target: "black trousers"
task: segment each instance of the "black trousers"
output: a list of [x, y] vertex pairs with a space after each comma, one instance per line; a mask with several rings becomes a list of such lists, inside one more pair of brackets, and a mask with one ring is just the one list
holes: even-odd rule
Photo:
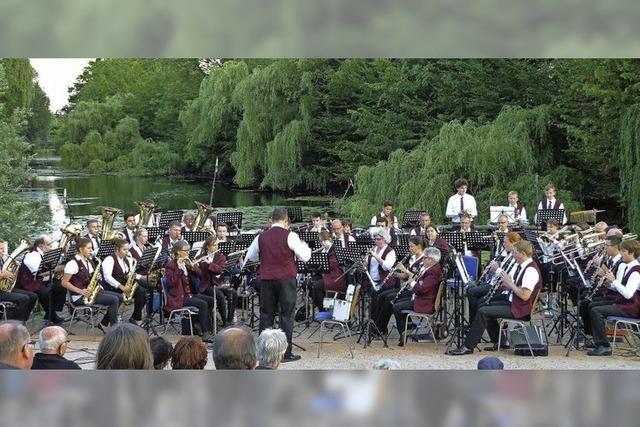
[[221, 289], [217, 287], [212, 286], [208, 286], [205, 290], [201, 295], [205, 295], [212, 298], [216, 298], [216, 305], [224, 326], [227, 324], [227, 304], [226, 300], [225, 295]]
[[[100, 322], [103, 326], [115, 325], [117, 323], [118, 309], [123, 300], [122, 294], [104, 290], [99, 292], [96, 297], [95, 304], [103, 305], [108, 307], [107, 313]], [[79, 306], [84, 306], [83, 298], [80, 298], [76, 301], [74, 301], [74, 305]]]
[[607, 338], [606, 317], [611, 316], [629, 317], [629, 315], [622, 310], [616, 305], [610, 301], [607, 303], [594, 304], [590, 309], [590, 324], [593, 340], [595, 345], [609, 347], [610, 345]]
[[260, 333], [265, 329], [273, 327], [275, 316], [279, 308], [279, 317], [280, 327], [287, 337], [288, 345], [285, 354], [291, 354], [292, 350], [292, 338], [294, 318], [294, 314], [297, 294], [295, 277], [290, 279], [276, 280], [261, 280], [260, 287]]
[[212, 313], [214, 305], [214, 301], [213, 297], [206, 295], [200, 294], [187, 298], [186, 296], [183, 300], [183, 307], [196, 307], [198, 310], [198, 322], [203, 333], [206, 332], [213, 332], [210, 313]]
[[592, 336], [592, 332], [590, 312], [592, 308], [601, 305], [608, 305], [612, 303], [612, 301], [601, 296], [599, 297], [595, 297], [591, 302], [587, 301], [582, 301], [579, 307], [579, 312], [584, 328], [585, 333]]
[[511, 304], [507, 301], [496, 301], [488, 305], [483, 306], [479, 308], [475, 317], [473, 318], [469, 332], [465, 340], [465, 348], [474, 349], [480, 341], [485, 330], [488, 331], [492, 343], [497, 343], [499, 336], [499, 325], [497, 321], [498, 318], [513, 318], [511, 311]]
[[320, 278], [315, 278], [317, 279], [311, 281], [310, 284], [309, 293], [313, 302], [314, 306], [316, 307], [318, 311], [324, 311], [324, 306], [323, 308], [325, 293], [324, 281]]
[[19, 292], [30, 297], [28, 312], [31, 313], [35, 305], [36, 301], [39, 301], [45, 312], [45, 319], [52, 320], [56, 319], [55, 306], [54, 300], [59, 299], [62, 292], [63, 296], [66, 290], [60, 291], [60, 288], [54, 286], [54, 290], [51, 290], [47, 285], [41, 285], [34, 293], [23, 289], [14, 288], [14, 292]]
[[233, 321], [235, 314], [235, 309], [237, 308], [238, 300], [238, 296], [237, 289], [233, 287], [221, 287], [220, 290], [225, 297], [226, 301], [227, 311], [226, 323], [234, 322]]
[[400, 334], [400, 340], [404, 339], [402, 338], [405, 331], [405, 325], [407, 314], [401, 312], [404, 310], [413, 310], [413, 301], [411, 297], [398, 300], [392, 307], [393, 314], [395, 318], [398, 330]]
[[142, 315], [143, 309], [146, 303], [146, 299], [147, 289], [140, 284], [139, 283], [134, 292], [133, 297], [134, 309], [132, 314], [131, 319], [137, 321], [142, 321]]
[[27, 321], [33, 305], [34, 305], [37, 298], [34, 293], [33, 303], [30, 296], [26, 294], [23, 290], [14, 288], [13, 292], [0, 292], [0, 301], [5, 302], [11, 302], [16, 306], [7, 310], [7, 318], [20, 321]]
[[480, 285], [474, 286], [469, 286], [466, 291], [467, 298], [468, 302], [469, 312], [469, 319], [473, 319], [477, 312], [480, 304], [480, 300], [486, 295], [488, 294], [492, 287], [490, 284], [484, 284]]
[[[379, 330], [385, 335], [388, 331], [388, 324], [392, 314], [394, 314], [394, 306], [392, 302], [398, 295], [401, 289], [390, 289], [384, 291], [379, 294], [379, 301], [377, 313], [374, 320]], [[403, 299], [409, 298], [410, 299], [413, 293], [406, 289], [397, 299], [396, 303]]]

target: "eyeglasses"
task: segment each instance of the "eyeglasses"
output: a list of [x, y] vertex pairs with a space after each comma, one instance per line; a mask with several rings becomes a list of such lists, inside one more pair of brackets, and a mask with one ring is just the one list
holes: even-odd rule
[[500, 221], [499, 224], [508, 224], [508, 222], [506, 221]]
[[385, 240], [381, 237], [376, 237], [374, 240], [378, 241], [383, 240]]

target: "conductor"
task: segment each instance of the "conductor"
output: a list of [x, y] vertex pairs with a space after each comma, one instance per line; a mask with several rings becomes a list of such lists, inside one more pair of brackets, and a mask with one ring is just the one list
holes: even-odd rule
[[286, 362], [299, 360], [301, 357], [292, 353], [292, 338], [294, 315], [297, 291], [296, 286], [297, 269], [295, 259], [296, 257], [306, 262], [311, 258], [311, 250], [299, 237], [296, 233], [289, 231], [289, 218], [285, 208], [276, 208], [272, 215], [272, 226], [255, 238], [249, 247], [244, 262], [260, 260], [260, 266], [258, 276], [260, 282], [260, 332], [268, 328], [272, 328], [276, 311], [279, 307], [280, 328], [286, 333], [288, 345], [282, 361]]

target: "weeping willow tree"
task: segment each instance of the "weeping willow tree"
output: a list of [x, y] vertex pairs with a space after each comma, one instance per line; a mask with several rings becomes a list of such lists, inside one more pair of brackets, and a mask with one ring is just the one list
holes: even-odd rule
[[[453, 184], [456, 178], [465, 177], [470, 183], [470, 193], [475, 196], [479, 209], [478, 223], [487, 222], [489, 213], [486, 206], [506, 204], [508, 190], [517, 190], [531, 218], [542, 193], [542, 188], [549, 182], [570, 172], [561, 168], [544, 177], [539, 178], [539, 164], [548, 160], [540, 157], [540, 147], [547, 139], [549, 116], [548, 108], [540, 107], [528, 110], [514, 107], [505, 107], [494, 122], [482, 125], [469, 121], [462, 123], [454, 121], [444, 125], [437, 136], [430, 141], [422, 141], [418, 147], [408, 153], [402, 150], [395, 150], [386, 161], [379, 162], [374, 166], [361, 167], [356, 176], [356, 193], [342, 208], [343, 212], [351, 216], [358, 222], [366, 221], [379, 208], [382, 200], [395, 200], [397, 211], [401, 214], [407, 210], [425, 210], [431, 213], [434, 221], [442, 222], [447, 201], [454, 191]], [[578, 207], [571, 192], [562, 190], [558, 194], [569, 211]]]
[[636, 105], [629, 108], [622, 118], [619, 145], [619, 156], [618, 160], [620, 171], [620, 197], [627, 210], [626, 213], [629, 229], [636, 233], [640, 231], [640, 106]]

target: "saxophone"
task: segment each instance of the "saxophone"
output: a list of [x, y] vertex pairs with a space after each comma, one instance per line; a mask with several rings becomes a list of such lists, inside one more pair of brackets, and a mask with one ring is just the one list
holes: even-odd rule
[[94, 305], [98, 294], [103, 290], [103, 288], [98, 281], [101, 279], [101, 275], [100, 270], [102, 260], [98, 259], [93, 273], [89, 283], [87, 289], [90, 293], [90, 297], [83, 297], [83, 301], [85, 305], [90, 306]]
[[12, 273], [14, 277], [12, 279], [8, 279], [0, 280], [0, 291], [10, 293], [16, 285], [17, 279], [17, 271], [22, 262], [15, 259], [23, 253], [28, 251], [32, 244], [26, 239], [22, 238], [19, 244], [9, 256], [3, 266], [2, 272], [8, 272]]
[[121, 239], [125, 240], [126, 238], [122, 232], [116, 231], [113, 230], [113, 223], [116, 217], [121, 211], [120, 209], [109, 207], [100, 207], [100, 212], [103, 220], [102, 224], [101, 239], [104, 240], [108, 240]]
[[123, 293], [124, 303], [129, 304], [132, 302], [134, 293], [137, 288], [138, 284], [135, 279], [136, 275], [135, 270], [136, 272], [137, 261], [132, 258], [131, 260], [129, 273], [127, 279]]

